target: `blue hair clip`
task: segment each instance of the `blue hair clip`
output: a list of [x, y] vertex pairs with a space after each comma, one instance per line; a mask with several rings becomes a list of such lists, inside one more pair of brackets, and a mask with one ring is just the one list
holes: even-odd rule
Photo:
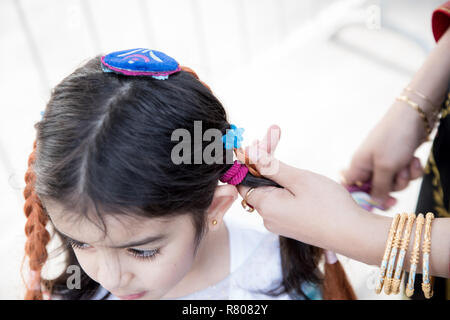
[[112, 72], [125, 75], [134, 76], [150, 76], [159, 80], [163, 80], [168, 79], [169, 75], [180, 71], [181, 69], [177, 61], [171, 57], [159, 51], [142, 48], [135, 48], [137, 49], [132, 49], [113, 52], [106, 55], [101, 58], [101, 65], [104, 72]]
[[222, 140], [225, 145], [225, 149], [238, 148], [240, 148], [241, 144], [241, 142], [243, 139], [242, 135], [244, 131], [244, 128], [238, 128], [233, 124], [231, 124], [231, 129], [227, 130], [226, 134], [222, 136]]

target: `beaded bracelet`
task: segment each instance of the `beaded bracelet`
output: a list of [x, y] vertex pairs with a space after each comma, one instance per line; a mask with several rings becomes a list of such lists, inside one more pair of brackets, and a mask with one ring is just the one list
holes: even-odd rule
[[402, 275], [403, 275], [403, 268], [404, 258], [409, 245], [411, 233], [413, 225], [415, 218], [415, 214], [411, 213], [408, 216], [407, 224], [401, 244], [401, 247], [395, 271], [394, 278], [392, 285], [392, 294], [398, 294]]
[[415, 234], [414, 238], [413, 251], [410, 258], [410, 268], [408, 281], [405, 292], [408, 297], [412, 296], [414, 292], [414, 285], [417, 265], [419, 260], [420, 249], [420, 245], [422, 230], [425, 221], [424, 217], [421, 212], [416, 219], [416, 225]]
[[431, 298], [433, 294], [432, 287], [430, 282], [429, 269], [429, 257], [431, 249], [431, 223], [434, 218], [434, 214], [429, 211], [426, 215], [425, 229], [424, 234], [424, 239], [422, 248], [423, 254], [422, 269], [423, 267], [422, 284], [422, 290], [424, 294], [427, 299]]
[[409, 87], [405, 87], [405, 90], [411, 92], [415, 94], [421, 98], [426, 101], [432, 106], [434, 110], [438, 110], [439, 108], [425, 95], [420, 92], [416, 91]]
[[402, 233], [407, 217], [407, 213], [402, 213], [400, 219], [394, 238], [393, 245], [389, 260], [389, 264], [387, 269], [387, 273], [385, 281], [384, 291], [388, 296], [391, 292], [391, 287], [393, 279], [392, 278], [396, 256], [397, 256], [397, 252], [400, 246]]
[[384, 252], [383, 259], [380, 266], [380, 272], [379, 277], [375, 291], [378, 295], [381, 291], [383, 286], [388, 260], [390, 254], [395, 233], [400, 217], [400, 214], [396, 214], [393, 219], [390, 228], [388, 235], [388, 238], [386, 242], [386, 247]]
[[430, 123], [434, 124], [439, 118], [439, 114], [441, 113], [441, 108], [437, 105], [433, 103], [433, 101], [425, 95], [422, 93], [409, 87], [405, 87], [405, 90], [413, 93], [421, 98], [425, 101], [429, 103], [432, 107], [430, 118], [429, 116], [428, 119], [431, 119], [432, 122]]

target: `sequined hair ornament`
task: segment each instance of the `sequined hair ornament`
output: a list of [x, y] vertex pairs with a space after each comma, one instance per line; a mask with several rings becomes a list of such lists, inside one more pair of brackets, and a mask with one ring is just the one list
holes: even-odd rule
[[[149, 76], [158, 80], [167, 80], [171, 74], [173, 74], [182, 70], [191, 73], [198, 79], [198, 77], [192, 69], [182, 66], [173, 58], [160, 51], [143, 48], [136, 48], [134, 49], [130, 49], [112, 52], [101, 57], [101, 67], [104, 72], [109, 73], [107, 72], [131, 76]], [[40, 119], [42, 120], [45, 113], [45, 109], [40, 112]], [[202, 82], [209, 90], [210, 88]]]
[[111, 72], [131, 76], [150, 76], [159, 80], [166, 80], [172, 74], [181, 70], [180, 66], [176, 60], [162, 52], [154, 50], [142, 48], [138, 48], [134, 49], [124, 50], [110, 53], [101, 57], [101, 66], [104, 72]]

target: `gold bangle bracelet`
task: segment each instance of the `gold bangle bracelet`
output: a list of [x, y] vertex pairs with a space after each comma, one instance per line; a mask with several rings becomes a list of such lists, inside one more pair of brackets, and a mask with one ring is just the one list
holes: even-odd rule
[[409, 276], [405, 292], [408, 297], [412, 296], [414, 292], [414, 285], [417, 266], [418, 262], [419, 262], [420, 246], [422, 231], [425, 220], [423, 215], [421, 212], [416, 219], [416, 226], [414, 239], [413, 250], [410, 259], [410, 267]]
[[382, 261], [380, 267], [380, 272], [377, 284], [375, 291], [378, 294], [380, 294], [382, 290], [386, 273], [387, 265], [391, 250], [394, 237], [397, 226], [399, 222], [400, 216], [400, 214], [396, 214], [393, 218], [389, 231], [385, 249]]
[[412, 107], [418, 112], [424, 123], [427, 139], [428, 141], [428, 136], [431, 134], [432, 130], [429, 123], [428, 119], [425, 112], [421, 109], [419, 105], [405, 96], [399, 96], [395, 99], [406, 103]]
[[425, 95], [420, 92], [417, 91], [409, 87], [405, 87], [405, 90], [411, 92], [415, 94], [421, 98], [429, 103], [433, 108], [433, 109], [438, 111], [439, 108]]
[[392, 285], [392, 294], [398, 294], [399, 292], [400, 284], [403, 273], [403, 268], [404, 258], [409, 245], [412, 228], [415, 220], [415, 213], [409, 213], [407, 223], [404, 234], [401, 244], [400, 251], [397, 263], [393, 280]]
[[422, 247], [423, 254], [422, 269], [423, 267], [422, 284], [422, 290], [425, 296], [425, 298], [429, 299], [433, 296], [433, 292], [429, 272], [429, 260], [431, 249], [431, 223], [434, 218], [434, 214], [429, 211], [426, 215], [425, 228], [424, 235], [424, 239]]
[[399, 247], [400, 248], [402, 232], [407, 218], [407, 213], [402, 213], [400, 217], [400, 222], [399, 220], [398, 226], [395, 233], [392, 250], [390, 254], [389, 262], [387, 270], [387, 273], [385, 281], [384, 290], [385, 294], [389, 295], [391, 292], [391, 288], [393, 279], [392, 279], [394, 268], [396, 258]]

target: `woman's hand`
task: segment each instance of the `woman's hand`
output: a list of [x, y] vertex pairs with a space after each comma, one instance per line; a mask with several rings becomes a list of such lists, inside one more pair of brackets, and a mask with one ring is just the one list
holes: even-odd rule
[[[274, 157], [274, 152], [280, 138], [280, 128], [275, 125], [270, 127], [262, 141], [245, 148], [247, 154], [262, 175], [276, 182], [285, 188], [269, 187], [257, 187], [247, 198], [249, 204], [253, 206], [263, 219], [265, 227], [271, 232], [323, 247], [329, 247], [328, 243], [320, 243], [321, 239], [325, 239], [324, 234], [332, 232], [337, 228], [344, 230], [339, 224], [339, 220], [344, 221], [360, 209], [347, 190], [340, 184], [324, 176], [290, 166], [280, 161]], [[239, 193], [244, 197], [249, 188], [245, 186], [238, 186]], [[340, 215], [346, 215], [346, 219], [340, 219]]]
[[362, 143], [352, 158], [350, 168], [341, 172], [345, 183], [349, 185], [370, 180], [372, 186], [371, 197], [386, 209], [396, 204], [396, 199], [389, 196], [389, 192], [402, 190], [406, 188], [410, 181], [423, 175], [423, 170], [419, 159], [414, 156], [414, 152], [424, 140], [424, 126], [418, 112], [403, 102], [396, 101], [390, 109]]
[[[392, 222], [392, 218], [367, 211], [358, 206], [344, 186], [324, 176], [290, 166], [274, 158], [274, 151], [280, 138], [280, 130], [278, 126], [272, 126], [263, 140], [246, 148], [246, 152], [261, 174], [282, 186], [284, 188], [270, 187], [258, 187], [250, 193], [247, 199], [249, 204], [253, 206], [263, 219], [265, 227], [271, 232], [315, 246], [330, 250], [359, 261], [371, 265], [379, 265], [382, 259], [388, 232]], [[450, 218], [436, 218], [433, 224], [430, 274], [438, 276], [448, 277], [449, 256], [448, 255], [450, 243], [449, 238]], [[413, 242], [411, 241], [404, 260], [404, 270], [409, 270], [410, 254], [412, 250]], [[244, 198], [249, 187], [238, 185], [238, 191]]]

